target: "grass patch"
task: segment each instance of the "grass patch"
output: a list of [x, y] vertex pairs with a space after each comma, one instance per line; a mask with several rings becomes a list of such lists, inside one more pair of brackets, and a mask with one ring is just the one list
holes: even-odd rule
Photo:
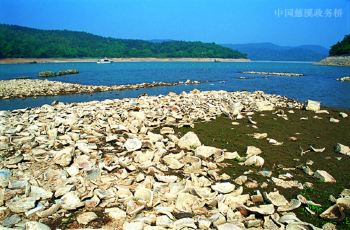
[[[237, 120], [240, 124], [236, 126], [231, 125], [232, 121], [226, 117], [222, 116], [213, 121], [196, 123], [194, 128], [185, 127], [175, 130], [182, 135], [189, 131], [195, 132], [203, 144], [210, 146], [214, 146], [229, 151], [237, 151], [241, 156], [245, 155], [246, 147], [252, 145], [259, 148], [264, 152], [260, 155], [266, 160], [264, 166], [260, 168], [242, 166], [234, 161], [227, 161], [231, 165], [221, 170], [233, 177], [233, 179], [241, 175], [248, 170], [253, 170], [253, 174], [249, 174], [248, 178], [258, 181], [259, 183], [268, 182], [268, 187], [263, 189], [257, 188], [261, 191], [272, 191], [276, 188], [288, 199], [296, 198], [299, 193], [313, 201], [322, 205], [321, 207], [313, 206], [308, 207], [317, 214], [319, 214], [333, 204], [328, 197], [332, 195], [337, 198], [344, 188], [350, 188], [350, 172], [349, 168], [350, 162], [350, 157], [335, 152], [334, 148], [337, 143], [341, 143], [350, 146], [350, 118], [343, 119], [339, 115], [339, 111], [328, 108], [329, 114], [316, 114], [312, 112], [301, 110], [294, 110], [295, 114], [289, 114], [286, 109], [284, 112], [288, 117], [287, 121], [272, 112], [265, 112], [255, 113], [251, 119], [257, 122], [258, 129], [253, 128], [252, 124], [245, 118], [241, 120]], [[313, 188], [301, 190], [297, 189], [284, 189], [276, 186], [265, 177], [257, 174], [260, 171], [265, 169], [273, 172], [272, 176], [277, 177], [281, 174], [289, 173], [293, 175], [293, 180], [297, 180], [302, 183], [309, 182], [313, 183]], [[324, 183], [315, 178], [304, 173], [299, 167], [301, 165], [306, 165], [306, 162], [314, 162], [309, 166], [313, 171], [320, 170], [325, 170], [329, 173], [338, 181], [334, 184]], [[294, 211], [300, 219], [320, 227], [324, 224], [331, 221], [323, 220], [316, 215], [312, 215], [306, 211], [304, 206]], [[283, 145], [277, 146], [270, 145], [266, 139], [257, 140], [247, 134], [268, 133], [268, 137], [284, 143]], [[319, 153], [311, 151], [301, 155], [301, 149], [305, 150], [309, 149], [310, 144], [316, 148], [326, 148], [325, 152]], [[336, 223], [338, 229], [350, 229], [349, 224], [349, 218], [346, 219], [340, 223]], [[340, 123], [332, 123], [328, 120], [332, 117], [340, 119]], [[251, 189], [245, 188], [244, 192], [254, 194], [256, 189]], [[291, 141], [289, 137], [296, 137], [297, 141]], [[294, 168], [294, 170], [287, 171], [282, 168]], [[302, 117], [309, 119], [301, 120]]]

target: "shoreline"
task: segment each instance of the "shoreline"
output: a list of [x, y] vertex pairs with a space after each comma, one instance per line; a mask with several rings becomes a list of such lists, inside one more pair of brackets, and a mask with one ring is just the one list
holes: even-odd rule
[[[213, 58], [108, 58], [114, 62], [216, 62], [214, 61], [221, 62], [250, 62], [250, 59], [233, 59]], [[77, 62], [96, 63], [99, 58], [6, 58], [4, 59], [0, 59], [0, 64], [25, 64], [48, 63], [67, 63], [71, 62], [73, 63]]]

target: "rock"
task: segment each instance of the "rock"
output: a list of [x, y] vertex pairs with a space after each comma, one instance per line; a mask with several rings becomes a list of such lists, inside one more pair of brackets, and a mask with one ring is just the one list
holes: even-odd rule
[[330, 207], [322, 213], [320, 215], [321, 218], [329, 220], [342, 221], [344, 219], [345, 215], [343, 212], [343, 210], [336, 204]]
[[156, 177], [158, 181], [168, 183], [173, 183], [177, 181], [178, 177], [173, 175], [167, 176], [157, 175], [156, 173], [155, 177]]
[[341, 154], [350, 156], [350, 147], [348, 146], [343, 145], [339, 143], [338, 142], [335, 148], [336, 152], [340, 153]]
[[306, 104], [305, 109], [309, 111], [319, 111], [320, 109], [320, 102], [311, 100], [308, 100]]
[[160, 134], [164, 135], [165, 134], [174, 134], [175, 132], [173, 128], [169, 127], [164, 127], [160, 130]]
[[300, 201], [296, 199], [292, 199], [291, 202], [290, 202], [286, 205], [281, 206], [277, 208], [277, 211], [280, 212], [286, 212], [291, 211], [300, 207], [301, 206], [301, 202]]
[[166, 164], [170, 169], [177, 170], [182, 168], [183, 166], [184, 168], [184, 164], [179, 161], [176, 159], [172, 157], [164, 157], [163, 159]]
[[261, 149], [258, 148], [254, 146], [248, 146], [246, 152], [247, 157], [248, 157], [261, 154], [262, 153]]
[[184, 135], [184, 136], [179, 139], [178, 146], [183, 149], [190, 150], [195, 149], [200, 146], [201, 146], [201, 143], [199, 139], [196, 134], [192, 132], [189, 132]]
[[116, 208], [107, 208], [103, 211], [108, 214], [108, 216], [115, 220], [125, 219], [127, 216], [126, 212], [119, 208], [115, 207]]
[[14, 214], [10, 216], [3, 220], [2, 225], [5, 227], [9, 227], [9, 228], [16, 224], [20, 222], [21, 220], [20, 216], [16, 214]]
[[224, 223], [226, 224], [218, 225], [217, 228], [219, 230], [241, 230], [243, 229], [234, 224], [228, 223]]
[[213, 214], [213, 215], [209, 217], [209, 219], [213, 224], [215, 226], [221, 225], [225, 223], [226, 221], [226, 220], [225, 216], [220, 213], [217, 213]]
[[195, 149], [195, 156], [199, 157], [203, 159], [209, 158], [210, 156], [215, 155], [221, 154], [221, 150], [217, 148], [208, 146], [200, 146]]
[[350, 209], [350, 197], [347, 197], [343, 198], [339, 198], [336, 200], [336, 204], [340, 207], [346, 211], [348, 211], [349, 213]]
[[348, 116], [349, 115], [343, 112], [340, 112], [339, 115], [343, 118], [347, 118]]
[[99, 217], [95, 214], [97, 213], [91, 212], [85, 212], [83, 213], [78, 215], [77, 218], [78, 223], [81, 224], [86, 225], [92, 221], [98, 218]]
[[330, 117], [330, 122], [333, 123], [339, 123], [340, 122], [339, 119], [331, 118]]
[[80, 207], [84, 206], [84, 203], [80, 200], [78, 192], [74, 191], [72, 191], [67, 193], [61, 198], [62, 204], [61, 203], [62, 207], [63, 208], [67, 210], [74, 210]]
[[337, 228], [335, 224], [329, 223], [327, 223], [322, 226], [322, 230], [337, 230]]
[[33, 221], [29, 221], [25, 223], [25, 229], [28, 230], [51, 230], [49, 229], [51, 228], [46, 225], [42, 223]]
[[195, 224], [195, 223], [194, 219], [190, 218], [181, 218], [183, 219], [176, 220], [174, 223], [174, 225], [176, 229], [180, 229], [189, 228], [195, 229], [198, 227]]
[[239, 159], [240, 157], [238, 153], [236, 152], [224, 152], [224, 158], [227, 159]]
[[48, 191], [40, 187], [36, 186], [31, 186], [30, 188], [30, 192], [29, 196], [32, 197], [36, 198], [37, 200], [42, 199], [50, 199], [53, 195], [54, 194], [50, 191]]
[[6, 202], [6, 205], [12, 212], [17, 213], [22, 213], [27, 211], [35, 207], [35, 204], [37, 199], [32, 197], [28, 197], [22, 198], [18, 197], [14, 197], [14, 198]]
[[258, 156], [252, 156], [248, 158], [244, 163], [244, 165], [251, 166], [261, 167], [264, 163], [264, 159], [262, 157]]
[[124, 143], [124, 147], [128, 150], [126, 151], [135, 151], [141, 149], [142, 145], [142, 143], [139, 139], [135, 138], [131, 139], [126, 139], [128, 140]]
[[270, 111], [274, 110], [274, 107], [270, 102], [266, 101], [260, 101], [256, 102], [256, 110], [260, 112], [265, 111]]
[[10, 170], [6, 169], [0, 169], [0, 187], [5, 188], [8, 186], [9, 182], [9, 180], [12, 174]]
[[75, 147], [67, 147], [63, 149], [59, 151], [51, 151], [54, 155], [53, 161], [55, 161], [53, 162], [64, 167], [69, 165], [71, 163]]
[[143, 222], [135, 222], [127, 223], [128, 222], [124, 223], [123, 228], [123, 230], [143, 230], [144, 226]]
[[176, 200], [175, 206], [178, 211], [183, 212], [191, 213], [192, 211], [192, 209], [193, 205], [200, 199], [196, 196], [192, 195], [188, 193], [179, 193]]
[[240, 175], [242, 176], [237, 177], [234, 181], [236, 184], [241, 185], [242, 185], [247, 181], [248, 177], [244, 175]]
[[332, 183], [336, 183], [336, 181], [330, 174], [323, 170], [318, 170], [314, 173], [314, 177], [318, 178], [319, 179], [323, 182]]
[[172, 227], [174, 222], [166, 215], [161, 215], [163, 216], [157, 216], [156, 219], [156, 226], [159, 227], [159, 226], [162, 227]]
[[314, 148], [311, 144], [310, 147], [313, 152], [320, 152], [320, 153], [325, 151], [326, 148]]
[[267, 138], [268, 134], [266, 133], [254, 133], [253, 136], [253, 138], [258, 139], [262, 139]]
[[216, 183], [216, 184], [211, 186], [211, 187], [213, 190], [224, 194], [232, 192], [234, 190], [235, 186], [229, 182], [223, 182], [221, 183]]
[[274, 205], [278, 207], [280, 206], [284, 206], [288, 205], [288, 201], [287, 200], [284, 196], [279, 193], [279, 191], [274, 192], [266, 193], [265, 192], [265, 196], [268, 201]]
[[145, 188], [141, 186], [138, 186], [135, 191], [134, 198], [140, 202], [145, 203], [148, 207], [152, 207], [153, 199], [153, 194], [152, 190]]
[[257, 213], [261, 215], [271, 215], [275, 212], [274, 205], [272, 204], [268, 204], [270, 205], [262, 205], [255, 207], [249, 207], [243, 206], [243, 208], [244, 208], [250, 212], [255, 213]]

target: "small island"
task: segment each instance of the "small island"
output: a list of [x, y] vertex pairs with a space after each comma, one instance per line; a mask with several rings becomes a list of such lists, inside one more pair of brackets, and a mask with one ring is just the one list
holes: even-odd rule
[[322, 65], [341, 66], [350, 66], [350, 34], [346, 35], [342, 41], [338, 42], [334, 45], [331, 48], [329, 52], [329, 57], [325, 58], [318, 63]]

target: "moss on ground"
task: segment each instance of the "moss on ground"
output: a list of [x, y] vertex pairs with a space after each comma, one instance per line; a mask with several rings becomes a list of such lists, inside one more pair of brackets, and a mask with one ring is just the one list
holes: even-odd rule
[[[252, 120], [257, 122], [258, 129], [253, 128], [251, 123], [245, 118], [241, 120], [237, 120], [240, 124], [234, 127], [231, 120], [224, 116], [220, 117], [213, 121], [196, 123], [194, 128], [184, 127], [176, 130], [182, 135], [189, 131], [195, 132], [199, 137], [202, 143], [209, 146], [213, 146], [230, 151], [237, 151], [241, 156], [245, 155], [246, 147], [252, 145], [260, 148], [264, 152], [260, 155], [265, 159], [265, 163], [262, 168], [258, 168], [242, 166], [234, 161], [228, 161], [229, 167], [223, 168], [223, 172], [228, 174], [235, 178], [243, 174], [244, 171], [253, 170], [253, 174], [248, 175], [248, 178], [258, 181], [260, 185], [264, 181], [269, 184], [267, 188], [257, 188], [261, 191], [272, 191], [275, 187], [285, 196], [289, 199], [296, 198], [297, 194], [301, 194], [315, 202], [321, 204], [323, 207], [308, 207], [318, 214], [329, 207], [332, 203], [329, 199], [330, 194], [337, 197], [343, 189], [350, 188], [350, 156], [345, 156], [335, 152], [334, 148], [337, 143], [341, 143], [350, 146], [350, 118], [341, 118], [338, 111], [328, 108], [329, 114], [316, 114], [312, 112], [301, 110], [294, 110], [295, 114], [291, 114], [284, 110], [285, 114], [289, 117], [287, 121], [272, 112], [263, 112], [257, 113], [252, 116]], [[276, 177], [280, 174], [291, 173], [295, 179], [302, 183], [310, 182], [314, 185], [312, 189], [285, 189], [275, 186], [272, 182], [268, 182], [268, 178], [255, 174], [263, 169], [272, 170], [272, 176]], [[306, 175], [298, 166], [303, 165], [310, 160], [314, 162], [310, 167], [313, 171], [320, 170], [325, 170], [329, 173], [338, 181], [334, 184], [321, 182], [311, 176]], [[318, 217], [307, 212], [304, 206], [303, 206], [294, 211], [301, 220], [309, 222], [319, 227], [328, 222]], [[284, 143], [283, 145], [277, 146], [270, 145], [266, 139], [257, 140], [247, 134], [268, 133], [268, 137]], [[301, 149], [305, 150], [309, 149], [310, 144], [317, 148], [326, 148], [325, 152], [319, 153], [310, 151], [301, 156]], [[348, 217], [337, 225], [338, 229], [350, 229], [350, 218]], [[333, 123], [329, 122], [330, 116], [339, 119], [340, 123]], [[245, 188], [245, 192], [254, 194], [256, 189], [251, 189]], [[289, 171], [282, 170], [285, 168], [296, 168], [295, 170]], [[293, 136], [297, 138], [297, 141], [292, 141], [288, 139]], [[301, 120], [302, 117], [308, 117], [308, 120]], [[317, 119], [313, 116], [317, 116], [323, 119]]]

